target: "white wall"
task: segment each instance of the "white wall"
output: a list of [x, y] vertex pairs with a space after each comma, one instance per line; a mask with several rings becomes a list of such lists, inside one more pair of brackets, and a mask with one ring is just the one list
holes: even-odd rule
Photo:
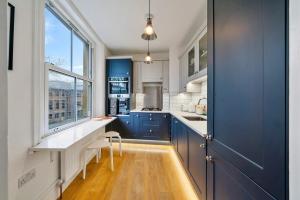
[[7, 30], [6, 25], [6, 15], [7, 1], [3, 0], [5, 1], [0, 1], [0, 159], [1, 157], [0, 164], [0, 192], [1, 196], [0, 198], [7, 199], [7, 187], [8, 189], [7, 183], [8, 179], [7, 178], [7, 167], [8, 163], [7, 156], [7, 50], [6, 52], [7, 46], [6, 47], [7, 42], [6, 31]]
[[[33, 145], [33, 132], [34, 134], [33, 121], [33, 73], [33, 33], [34, 23], [33, 19], [34, 7], [34, 1], [40, 0], [10, 0], [10, 2], [16, 6], [15, 31], [14, 62], [14, 70], [8, 74], [8, 164], [9, 168], [8, 173], [8, 177], [9, 200], [14, 200], [19, 199], [24, 200], [47, 199], [51, 200], [56, 199], [57, 189], [55, 185], [58, 177], [58, 155], [54, 153], [51, 161], [50, 153], [36, 153], [32, 155], [28, 155], [28, 148]], [[97, 40], [95, 46], [96, 65], [95, 74], [97, 86], [95, 94], [95, 114], [100, 114], [104, 113], [104, 86], [102, 78], [104, 77], [104, 60], [105, 46]], [[18, 186], [18, 178], [32, 169], [36, 169], [36, 177], [19, 189]], [[3, 199], [1, 191], [0, 199]], [[2, 154], [1, 156], [1, 164], [2, 162]]]
[[289, 163], [290, 195], [290, 199], [295, 200], [300, 199], [300, 192], [299, 188], [300, 184], [300, 122], [299, 124], [300, 118], [300, 80], [300, 36], [300, 0], [290, 0], [290, 14], [289, 40], [289, 63], [289, 91], [290, 95], [289, 106], [289, 121], [290, 119], [289, 128]]

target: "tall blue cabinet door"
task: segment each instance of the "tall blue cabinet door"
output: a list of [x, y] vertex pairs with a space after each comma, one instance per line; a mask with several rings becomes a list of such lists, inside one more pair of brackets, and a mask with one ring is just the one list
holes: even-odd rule
[[286, 199], [287, 192], [286, 187], [288, 183], [286, 179], [286, 151], [287, 147], [286, 116], [287, 112], [286, 107], [286, 73], [286, 0], [209, 0], [208, 5], [208, 111], [208, 132], [213, 138], [208, 144], [208, 156], [213, 157], [208, 166], [208, 200], [245, 199]]

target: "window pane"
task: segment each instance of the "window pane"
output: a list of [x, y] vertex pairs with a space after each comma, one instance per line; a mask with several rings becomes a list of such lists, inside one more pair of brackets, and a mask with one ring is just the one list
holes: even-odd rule
[[86, 81], [83, 81], [78, 79], [77, 82], [77, 118], [78, 120], [86, 118], [91, 116], [91, 83]]
[[83, 76], [88, 76], [89, 74], [88, 70], [89, 68], [88, 63], [89, 65], [89, 51], [88, 44], [81, 39], [78, 35], [74, 33], [73, 36], [73, 47], [72, 51], [73, 53], [72, 58], [73, 72]]
[[75, 121], [75, 78], [51, 71], [49, 71], [49, 80], [48, 84], [49, 90], [49, 129], [51, 129], [70, 123]]
[[57, 16], [54, 15], [49, 9], [50, 8], [46, 8], [45, 11], [45, 62], [48, 62], [53, 64], [64, 69], [71, 71], [71, 30], [66, 27], [65, 24], [60, 21]]

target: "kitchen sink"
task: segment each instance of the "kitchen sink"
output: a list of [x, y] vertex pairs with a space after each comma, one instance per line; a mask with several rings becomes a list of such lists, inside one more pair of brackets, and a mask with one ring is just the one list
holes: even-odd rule
[[193, 116], [181, 116], [184, 118], [190, 121], [206, 121], [206, 119], [202, 118], [203, 117]]

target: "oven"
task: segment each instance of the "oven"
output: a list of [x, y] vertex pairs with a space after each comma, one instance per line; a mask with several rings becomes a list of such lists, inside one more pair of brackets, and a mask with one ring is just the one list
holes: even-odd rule
[[109, 77], [108, 80], [108, 97], [111, 98], [120, 98], [118, 97], [125, 98], [129, 98], [130, 96], [130, 81], [129, 77]]

